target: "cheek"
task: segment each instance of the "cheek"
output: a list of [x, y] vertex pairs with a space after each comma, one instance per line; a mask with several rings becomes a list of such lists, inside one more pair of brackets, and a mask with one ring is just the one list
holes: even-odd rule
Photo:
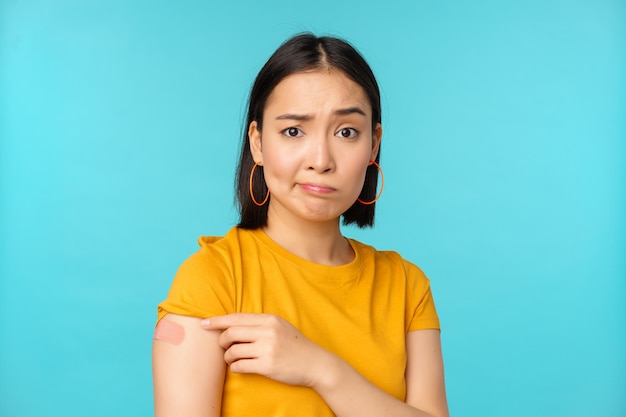
[[358, 152], [357, 156], [353, 154], [349, 162], [351, 171], [356, 173], [355, 175], [363, 179], [364, 179], [371, 157], [371, 149], [363, 149]]
[[365, 160], [361, 159], [354, 159], [346, 168], [345, 174], [346, 182], [349, 182], [354, 189], [360, 192], [364, 182], [367, 170], [368, 163], [369, 159]]
[[264, 158], [264, 172], [266, 181], [269, 187], [272, 188], [272, 186], [276, 187], [280, 181], [286, 180], [292, 178], [297, 170], [297, 166], [294, 162], [294, 159], [289, 157], [288, 155], [279, 155], [272, 153], [267, 153]]

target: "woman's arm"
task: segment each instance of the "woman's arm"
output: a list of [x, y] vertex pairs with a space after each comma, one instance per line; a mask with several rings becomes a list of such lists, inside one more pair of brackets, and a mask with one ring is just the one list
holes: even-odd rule
[[153, 370], [155, 417], [219, 417], [225, 369], [224, 352], [218, 344], [218, 339], [221, 332], [203, 330], [200, 326], [201, 319], [169, 314], [162, 318], [157, 327], [153, 344]]
[[372, 384], [342, 359], [305, 338], [298, 330], [285, 320], [275, 316], [262, 314], [232, 314], [225, 316], [214, 317], [201, 323], [205, 329], [224, 330], [218, 340], [225, 352], [224, 359], [230, 366], [232, 372], [260, 374], [287, 384], [307, 386], [315, 389], [338, 417], [380, 417], [385, 416], [444, 417], [448, 416], [443, 376], [439, 330], [426, 330], [410, 332], [406, 340], [408, 360], [406, 372], [407, 388], [407, 402], [400, 401]]
[[422, 330], [408, 333], [406, 340], [408, 361], [406, 371], [407, 391], [406, 402], [400, 401], [373, 385], [341, 359], [335, 357], [326, 369], [325, 376], [318, 385], [313, 387], [324, 399], [338, 417], [349, 417], [354, 416], [369, 417], [391, 416], [400, 417], [406, 416], [425, 417], [449, 417], [445, 390], [439, 330]]
[[408, 361], [406, 370], [407, 392], [406, 402], [412, 405], [428, 411], [434, 416], [449, 416], [445, 386], [443, 360], [439, 330], [420, 330], [407, 333], [406, 341]]

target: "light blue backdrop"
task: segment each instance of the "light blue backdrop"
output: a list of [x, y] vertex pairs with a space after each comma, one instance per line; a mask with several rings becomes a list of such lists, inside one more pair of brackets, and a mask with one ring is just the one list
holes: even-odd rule
[[232, 202], [232, 180], [246, 95], [253, 78], [271, 52], [289, 35], [305, 30], [342, 36], [356, 44], [372, 65], [382, 87], [385, 133], [381, 160], [387, 179], [375, 230], [345, 232], [382, 249], [395, 249], [422, 267], [430, 277], [442, 321], [450, 409], [454, 416], [565, 416], [626, 416], [626, 3], [617, 0], [447, 1], [246, 1], [3, 0], [0, 13], [0, 415], [10, 417], [57, 416], [146, 416], [152, 413], [150, 350], [157, 303], [164, 298], [176, 268], [195, 248], [198, 234], [222, 234], [237, 221]]

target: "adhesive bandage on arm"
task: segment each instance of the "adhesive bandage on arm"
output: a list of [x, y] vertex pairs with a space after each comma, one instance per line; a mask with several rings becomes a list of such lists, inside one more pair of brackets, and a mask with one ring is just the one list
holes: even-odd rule
[[158, 323], [155, 329], [154, 340], [159, 340], [170, 343], [175, 345], [179, 345], [184, 339], [185, 335], [185, 331], [183, 326], [163, 318]]

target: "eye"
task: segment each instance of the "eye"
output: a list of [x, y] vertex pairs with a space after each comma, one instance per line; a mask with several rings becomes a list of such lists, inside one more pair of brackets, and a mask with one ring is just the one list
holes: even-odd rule
[[352, 128], [341, 128], [337, 133], [337, 135], [343, 138], [353, 138], [357, 136], [358, 132], [356, 129]]
[[282, 131], [282, 134], [288, 137], [299, 137], [303, 136], [303, 132], [298, 128], [294, 127], [290, 127]]

